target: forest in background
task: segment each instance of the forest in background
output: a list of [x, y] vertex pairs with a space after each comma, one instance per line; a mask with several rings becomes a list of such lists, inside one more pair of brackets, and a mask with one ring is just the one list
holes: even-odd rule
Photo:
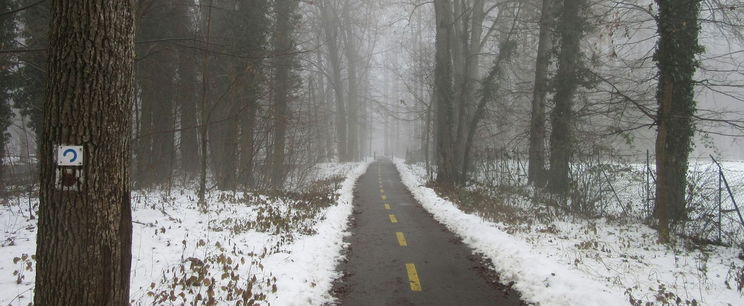
[[[0, 155], [0, 188], [4, 221], [11, 227], [1, 245], [24, 253], [12, 260], [18, 290], [32, 290], [37, 304], [123, 304], [128, 302], [132, 274], [134, 238], [148, 238], [136, 229], [165, 234], [158, 220], [183, 223], [167, 211], [185, 215], [194, 231], [208, 236], [229, 226], [233, 232], [274, 235], [291, 246], [294, 235], [334, 245], [324, 249], [324, 284], [317, 297], [326, 298], [353, 211], [354, 185], [370, 163], [368, 157], [391, 156], [401, 178], [420, 204], [457, 232], [464, 217], [485, 229], [460, 232], [466, 241], [487, 231], [490, 256], [507, 253], [497, 247], [521, 244], [523, 254], [495, 264], [519, 266], [535, 249], [522, 244], [524, 239], [539, 243], [563, 240], [554, 250], [585, 254], [566, 263], [579, 268], [581, 260], [596, 260], [610, 272], [609, 258], [622, 265], [631, 259], [650, 269], [652, 284], [627, 283], [600, 276], [638, 305], [646, 299], [696, 304], [686, 285], [716, 292], [724, 286], [733, 299], [740, 298], [744, 275], [735, 252], [744, 242], [744, 219], [735, 199], [744, 192], [744, 162], [719, 160], [741, 157], [737, 139], [742, 136], [742, 61], [744, 4], [735, 0], [536, 0], [374, 1], [352, 0], [152, 0], [122, 1], [6, 0], [0, 2], [0, 123], [3, 134]], [[207, 299], [192, 288], [191, 278], [176, 276], [159, 282], [174, 289], [180, 279], [196, 301], [215, 302], [215, 280], [204, 276], [210, 268], [191, 260], [198, 286], [207, 285]], [[247, 246], [264, 246], [264, 252], [246, 268], [259, 267], [264, 256], [282, 255], [278, 245], [265, 248], [273, 239], [236, 242], [228, 240], [236, 257]], [[254, 279], [241, 289], [224, 267], [226, 298], [233, 299], [233, 288], [248, 305]], [[183, 273], [186, 245], [207, 246], [203, 239], [193, 236], [165, 247], [179, 247]], [[216, 241], [212, 260], [232, 266], [220, 241]], [[178, 300], [173, 290], [147, 291], [149, 297]], [[531, 281], [541, 281], [557, 274], [539, 265]], [[618, 240], [621, 248], [635, 246], [636, 255], [606, 247]], [[272, 276], [261, 290], [276, 292], [279, 280]], [[693, 263], [679, 272], [678, 251]], [[24, 271], [36, 271], [33, 282], [24, 282]], [[538, 284], [533, 295], [551, 291]], [[380, 176], [380, 199], [387, 201]], [[674, 282], [673, 293], [664, 287]]]
[[[676, 157], [663, 177], [686, 177], [688, 155], [705, 158], [710, 153], [720, 158], [740, 158], [737, 139], [741, 136], [741, 93], [742, 3], [723, 0], [688, 1], [683, 4], [641, 0], [615, 1], [438, 1], [433, 4], [414, 2], [335, 0], [318, 1], [137, 0], [135, 14], [135, 99], [132, 105], [131, 168], [133, 188], [166, 187], [189, 181], [203, 199], [206, 191], [296, 187], [315, 163], [331, 161], [357, 161], [366, 156], [397, 156], [426, 164], [430, 178], [442, 185], [468, 186], [478, 182], [480, 165], [498, 156], [527, 161], [529, 181], [545, 188], [561, 203], [576, 189], [575, 178], [569, 179], [572, 166], [594, 160], [629, 162], [659, 161], [654, 148], [659, 124], [666, 122], [659, 114], [664, 89], [658, 78], [685, 75], [673, 89], [674, 111], [681, 110], [685, 121], [669, 129], [690, 137], [678, 141], [668, 153]], [[46, 85], [49, 1], [6, 0], [1, 6], [2, 128], [4, 133], [2, 182], [35, 182], [35, 154], [42, 124]], [[674, 197], [671, 202], [683, 208], [687, 181], [674, 179], [659, 186]], [[664, 34], [681, 32], [694, 36], [671, 38], [672, 48], [663, 49]], [[686, 47], [679, 47], [682, 38], [689, 38]], [[676, 71], [683, 59], [687, 68]], [[680, 29], [664, 32], [665, 27]]]

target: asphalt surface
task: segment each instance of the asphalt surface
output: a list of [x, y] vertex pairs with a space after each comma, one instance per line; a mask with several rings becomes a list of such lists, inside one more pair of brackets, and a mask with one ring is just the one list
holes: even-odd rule
[[353, 226], [347, 262], [344, 265], [344, 276], [337, 282], [334, 291], [341, 305], [522, 305], [517, 292], [498, 283], [497, 277], [479, 255], [474, 255], [472, 251], [421, 207], [402, 183], [394, 165], [389, 160], [378, 160], [372, 164], [364, 175], [359, 178], [355, 192], [354, 203]]

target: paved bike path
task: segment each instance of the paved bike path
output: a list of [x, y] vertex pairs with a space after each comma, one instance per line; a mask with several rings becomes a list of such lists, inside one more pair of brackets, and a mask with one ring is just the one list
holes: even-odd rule
[[387, 160], [379, 160], [371, 164], [367, 172], [358, 179], [354, 200], [353, 226], [348, 257], [343, 277], [335, 289], [342, 305], [522, 305], [517, 292], [499, 284], [490, 270], [481, 263], [481, 257], [473, 254], [471, 250], [420, 206], [402, 183], [393, 163]]

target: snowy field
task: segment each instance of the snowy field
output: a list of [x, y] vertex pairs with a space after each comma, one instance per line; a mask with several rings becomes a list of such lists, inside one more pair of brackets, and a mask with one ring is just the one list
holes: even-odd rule
[[[532, 218], [525, 222], [516, 224], [492, 222], [476, 214], [467, 214], [450, 201], [443, 199], [432, 189], [425, 187], [425, 172], [421, 167], [406, 165], [398, 159], [396, 165], [405, 184], [428, 211], [439, 221], [462, 238], [465, 243], [492, 261], [503, 283], [513, 282], [513, 287], [520, 292], [525, 301], [542, 305], [627, 305], [631, 302], [640, 305], [650, 302], [656, 304], [744, 305], [744, 295], [741, 291], [744, 280], [744, 261], [738, 258], [741, 252], [738, 248], [711, 246], [691, 248], [682, 238], [672, 246], [658, 245], [656, 232], [639, 222], [612, 222], [602, 219], [589, 221], [572, 218]], [[539, 215], [542, 208], [534, 206], [524, 198], [510, 198], [517, 203], [504, 204], [524, 208], [526, 215]]]
[[[217, 303], [234, 305], [239, 301], [278, 305], [317, 305], [332, 301], [329, 291], [338, 274], [336, 267], [344, 247], [343, 237], [348, 234], [347, 221], [352, 211], [353, 188], [357, 178], [366, 171], [368, 163], [321, 164], [316, 171], [317, 180], [326, 182], [317, 187], [320, 191], [313, 194], [298, 194], [294, 193], [261, 195], [238, 192], [211, 192], [208, 200], [209, 206], [208, 213], [201, 213], [197, 207], [195, 191], [188, 189], [174, 189], [168, 194], [162, 191], [133, 192], [133, 253], [130, 299], [134, 305], [205, 303], [210, 300]], [[3, 199], [0, 214], [0, 305], [28, 305], [33, 299], [36, 220], [31, 220], [27, 211], [28, 198]], [[322, 192], [330, 185], [330, 196]], [[32, 206], [38, 200], [30, 199]], [[317, 204], [323, 200], [332, 202]]]
[[[238, 192], [212, 192], [209, 197], [209, 213], [199, 212], [194, 191], [182, 188], [166, 191], [136, 192], [132, 194], [134, 227], [131, 297], [133, 305], [205, 303], [211, 299], [218, 304], [234, 304], [238, 301], [253, 301], [258, 304], [289, 305], [320, 305], [334, 301], [329, 292], [338, 275], [337, 264], [342, 257], [355, 180], [367, 170], [368, 163], [321, 164], [316, 171], [317, 193], [249, 194]], [[436, 219], [462, 238], [465, 243], [492, 261], [503, 282], [512, 284], [526, 302], [541, 305], [594, 305], [663, 304], [744, 305], [744, 262], [740, 258], [741, 250], [734, 247], [694, 246], [679, 238], [673, 246], [656, 244], [656, 232], [640, 222], [562, 217], [521, 219], [517, 222], [494, 222], [487, 215], [466, 213], [455, 204], [438, 196], [435, 191], [424, 186], [424, 169], [395, 161], [405, 185]], [[28, 305], [33, 297], [36, 221], [29, 218], [28, 208], [37, 204], [36, 200], [21, 196], [3, 200], [0, 213], [0, 305]], [[521, 210], [524, 215], [545, 215], [544, 207], [536, 207], [525, 197], [511, 196], [506, 204]], [[743, 181], [744, 167], [729, 162], [732, 184]], [[618, 190], [623, 202], [640, 189], [629, 188]]]

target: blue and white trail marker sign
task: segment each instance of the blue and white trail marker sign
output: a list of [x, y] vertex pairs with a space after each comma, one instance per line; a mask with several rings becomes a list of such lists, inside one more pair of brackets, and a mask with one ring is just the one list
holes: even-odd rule
[[57, 166], [83, 166], [83, 146], [73, 146], [61, 145], [57, 147]]

